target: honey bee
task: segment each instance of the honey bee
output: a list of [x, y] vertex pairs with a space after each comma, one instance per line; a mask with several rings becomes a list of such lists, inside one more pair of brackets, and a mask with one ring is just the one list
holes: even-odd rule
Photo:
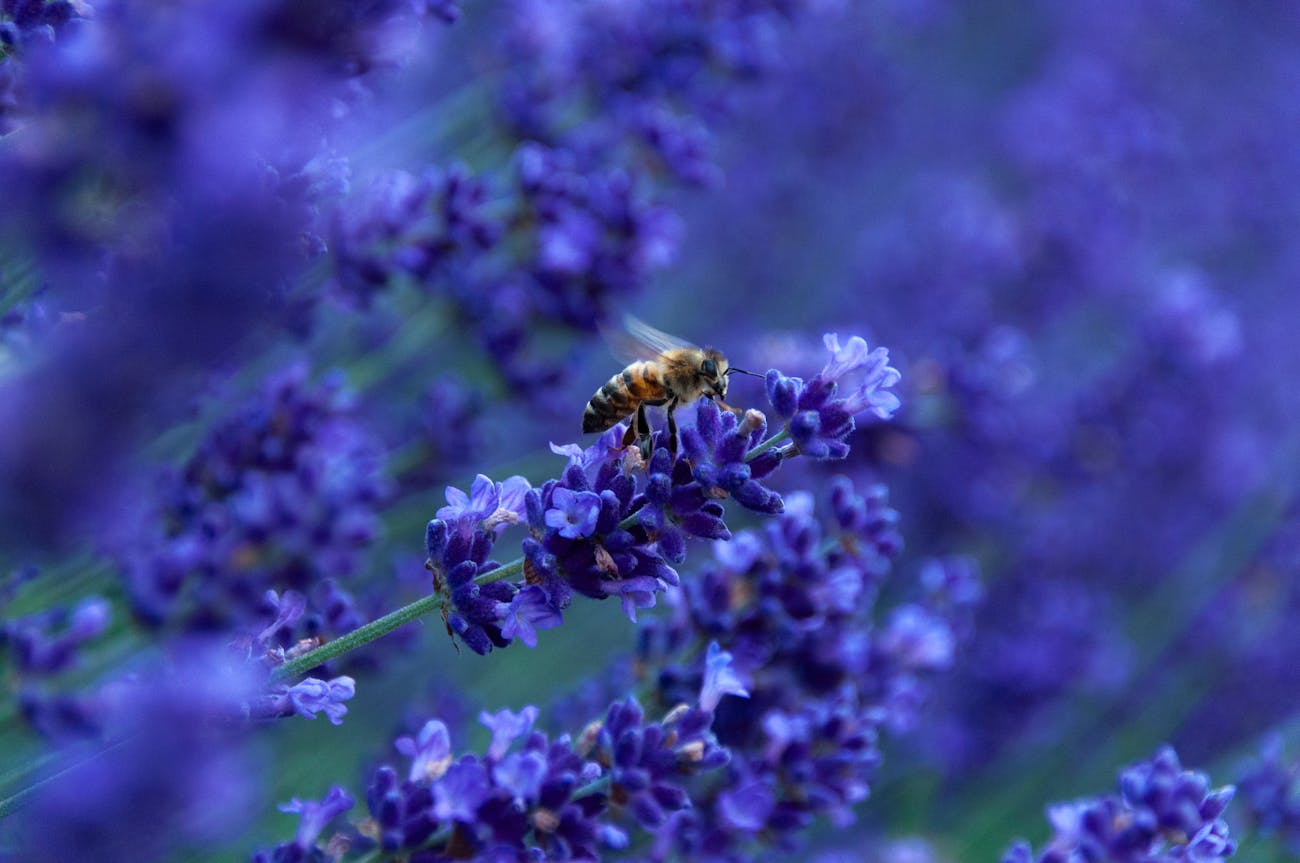
[[677, 407], [707, 396], [726, 410], [738, 410], [724, 404], [729, 376], [734, 373], [762, 376], [731, 366], [722, 352], [710, 347], [703, 348], [660, 331], [631, 316], [624, 316], [625, 331], [610, 338], [635, 360], [598, 389], [586, 406], [583, 417], [583, 433], [605, 431], [632, 414], [636, 415], [623, 437], [623, 446], [627, 447], [640, 437], [646, 450], [651, 432], [645, 408], [664, 406], [666, 411], [669, 449], [674, 455], [677, 451], [678, 431], [674, 415]]

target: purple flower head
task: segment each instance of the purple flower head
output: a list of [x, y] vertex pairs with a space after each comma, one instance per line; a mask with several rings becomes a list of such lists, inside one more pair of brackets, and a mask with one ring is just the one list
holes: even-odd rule
[[704, 680], [699, 699], [699, 705], [702, 709], [710, 712], [716, 709], [723, 696], [729, 694], [749, 698], [749, 693], [740, 677], [732, 667], [732, 654], [721, 650], [716, 640], [709, 643], [705, 661]]
[[492, 791], [491, 782], [484, 765], [470, 756], [452, 765], [434, 784], [432, 814], [441, 821], [459, 821], [465, 823], [473, 823], [480, 806], [490, 798]]
[[[747, 456], [763, 439], [767, 430], [767, 419], [760, 411], [749, 411], [743, 416], [721, 411], [711, 400], [699, 405], [696, 411], [696, 425], [683, 433], [683, 443], [688, 455], [696, 463], [690, 476], [699, 489], [699, 494], [689, 497], [682, 491], [678, 491], [671, 502], [688, 534], [709, 538], [728, 538], [720, 518], [716, 524], [701, 517], [709, 512], [706, 508], [708, 500], [730, 497], [746, 509], [766, 514], [781, 513], [784, 504], [781, 496], [762, 482], [781, 464], [781, 456], [770, 450], [752, 459]], [[693, 515], [682, 504], [697, 501], [701, 512]], [[652, 458], [652, 470], [658, 467]], [[667, 475], [666, 465], [660, 469]]]
[[503, 229], [485, 210], [490, 198], [487, 185], [461, 165], [453, 165], [444, 171], [433, 168], [418, 177], [399, 170], [379, 179], [367, 189], [361, 206], [335, 210], [331, 247], [338, 286], [362, 306], [368, 305], [373, 295], [398, 276], [406, 276], [425, 284], [433, 283], [459, 261], [493, 248]]
[[661, 579], [649, 576], [639, 576], [625, 579], [607, 581], [601, 586], [606, 595], [619, 597], [623, 611], [632, 623], [637, 621], [636, 610], [650, 608], [656, 606], [656, 595], [667, 587]]
[[351, 809], [354, 804], [353, 798], [341, 787], [333, 785], [321, 801], [303, 801], [296, 797], [278, 807], [282, 812], [299, 814], [301, 818], [294, 842], [304, 851], [311, 847], [330, 821], [347, 810]]
[[492, 741], [486, 753], [487, 757], [495, 761], [502, 759], [513, 743], [518, 739], [527, 736], [539, 714], [539, 710], [530, 704], [517, 713], [504, 709], [492, 714], [485, 712], [480, 713], [479, 721], [492, 732]]
[[553, 507], [545, 512], [545, 524], [557, 530], [560, 536], [574, 540], [589, 537], [594, 533], [601, 508], [601, 500], [599, 496], [589, 491], [575, 492], [567, 488], [557, 487], [552, 496]]
[[1265, 738], [1258, 756], [1249, 766], [1236, 786], [1253, 825], [1264, 835], [1279, 835], [1289, 848], [1300, 848], [1300, 764], [1285, 760], [1281, 735], [1271, 734]]
[[1146, 861], [1195, 861], [1199, 863], [1219, 863], [1235, 852], [1235, 845], [1221, 816], [1232, 796], [1232, 786], [1210, 791], [1208, 779], [1202, 774], [1183, 770], [1173, 749], [1164, 746], [1153, 758], [1134, 765], [1121, 773], [1121, 794], [1081, 800], [1049, 807], [1048, 815], [1055, 833], [1036, 859], [1024, 844], [1013, 846], [1005, 859], [1051, 863], [1072, 859], [1111, 860], [1123, 863]]
[[[867, 412], [879, 419], [888, 419], [899, 406], [899, 400], [889, 389], [901, 380], [898, 371], [888, 366], [888, 352], [882, 348], [869, 351], [864, 340], [854, 336], [841, 348], [836, 334], [826, 334], [824, 341], [833, 356], [819, 375], [806, 382], [796, 377], [788, 377], [773, 368], [766, 376], [767, 395], [776, 415], [784, 421], [787, 430], [802, 453], [817, 459], [843, 459], [848, 453], [847, 435], [855, 428], [854, 416]], [[840, 395], [845, 376], [863, 371], [863, 380], [846, 396]]]
[[323, 711], [332, 724], [339, 725], [347, 711], [346, 702], [355, 695], [355, 681], [349, 676], [340, 676], [327, 681], [314, 678], [308, 678], [288, 688], [282, 697], [288, 700], [294, 712], [308, 719], [313, 719]]
[[270, 376], [255, 395], [224, 410], [182, 467], [159, 476], [152, 504], [133, 514], [135, 524], [119, 530], [112, 543], [126, 568], [126, 588], [136, 617], [150, 627], [209, 631], [225, 628], [271, 648], [288, 648], [301, 638], [330, 638], [351, 628], [365, 613], [336, 606], [353, 604], [350, 596], [335, 584], [355, 575], [364, 552], [379, 538], [378, 510], [392, 490], [383, 474], [378, 444], [353, 416], [350, 396], [336, 375], [312, 382], [305, 363], [295, 363]]
[[414, 781], [425, 781], [442, 776], [451, 764], [453, 759], [448, 729], [445, 724], [437, 720], [429, 720], [421, 729], [416, 738], [400, 737], [395, 742], [395, 746], [399, 752], [413, 759], [409, 772], [409, 780]]
[[502, 621], [501, 630], [502, 636], [507, 639], [517, 639], [530, 648], [537, 647], [537, 629], [553, 629], [563, 624], [563, 616], [560, 610], [554, 607], [545, 589], [538, 585], [528, 585], [522, 589], [507, 603], [503, 603], [498, 606]]
[[824, 343], [833, 356], [817, 377], [821, 380], [838, 383], [847, 375], [860, 369], [864, 369], [864, 379], [846, 400], [846, 409], [853, 415], [868, 409], [880, 419], [889, 419], [901, 404], [898, 397], [888, 390], [899, 382], [901, 375], [896, 369], [888, 366], [888, 351], [883, 346], [870, 351], [865, 340], [858, 336], [852, 336], [844, 347], [840, 347], [837, 334], [828, 332], [824, 337]]
[[521, 476], [513, 476], [501, 483], [494, 482], [487, 476], [480, 474], [475, 478], [469, 494], [449, 485], [445, 492], [448, 505], [437, 510], [437, 518], [449, 524], [454, 524], [462, 534], [472, 533], [476, 526], [482, 525], [483, 529], [498, 534], [508, 526], [519, 522], [524, 515], [524, 497], [530, 487], [526, 479]]

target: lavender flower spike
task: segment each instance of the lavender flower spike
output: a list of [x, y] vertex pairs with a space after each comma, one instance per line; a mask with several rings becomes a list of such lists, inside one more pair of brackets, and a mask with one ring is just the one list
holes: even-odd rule
[[[882, 420], [890, 418], [900, 405], [899, 397], [889, 390], [901, 380], [900, 372], [888, 365], [888, 352], [883, 347], [869, 350], [866, 341], [854, 335], [841, 347], [837, 334], [829, 333], [824, 336], [824, 342], [832, 357], [818, 375], [806, 382], [797, 377], [788, 377], [773, 368], [765, 377], [768, 397], [776, 415], [785, 421], [786, 430], [803, 454], [815, 459], [841, 459], [846, 457], [849, 449], [846, 439], [855, 427], [855, 417], [865, 413]], [[850, 373], [866, 371], [857, 387], [846, 396], [840, 394], [841, 385]]]

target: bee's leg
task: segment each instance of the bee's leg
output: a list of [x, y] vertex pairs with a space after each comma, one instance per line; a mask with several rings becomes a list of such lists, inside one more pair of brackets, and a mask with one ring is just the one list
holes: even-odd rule
[[645, 404], [641, 403], [637, 409], [632, 427], [636, 429], [636, 436], [639, 440], [641, 452], [644, 459], [649, 460], [653, 444], [652, 431], [649, 423]]
[[678, 430], [675, 418], [675, 410], [678, 405], [678, 399], [674, 398], [668, 402], [666, 409], [668, 436], [668, 446], [671, 455], [676, 456], [678, 445]]
[[626, 448], [632, 445], [638, 438], [640, 425], [643, 418], [643, 408], [639, 408], [637, 414], [631, 418], [622, 439], [622, 447]]

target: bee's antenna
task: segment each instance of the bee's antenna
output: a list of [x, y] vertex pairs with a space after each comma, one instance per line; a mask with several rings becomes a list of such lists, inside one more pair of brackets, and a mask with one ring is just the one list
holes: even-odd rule
[[765, 376], [748, 371], [731, 365], [726, 372], [727, 376], [733, 373], [739, 373], [759, 378], [764, 378]]

